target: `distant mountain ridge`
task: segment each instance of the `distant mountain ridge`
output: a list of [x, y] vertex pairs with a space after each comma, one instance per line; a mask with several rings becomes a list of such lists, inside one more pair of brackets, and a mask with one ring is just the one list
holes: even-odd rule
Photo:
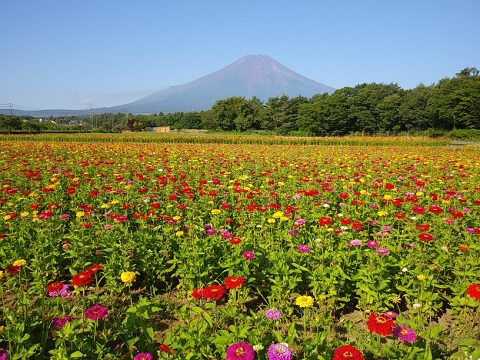
[[[292, 97], [301, 96], [310, 97], [316, 94], [331, 93], [336, 89], [324, 84], [314, 81], [299, 74], [288, 68], [267, 55], [247, 55], [219, 70], [182, 85], [172, 86], [130, 103], [117, 106], [95, 109], [96, 112], [124, 112], [127, 108], [129, 113], [137, 114], [185, 112], [207, 110], [218, 100], [234, 96], [240, 96], [249, 99], [255, 96], [264, 101], [270, 98], [285, 95]], [[31, 116], [47, 116], [46, 111], [56, 115], [62, 113], [62, 110], [43, 110], [28, 112], [37, 114]], [[87, 115], [89, 110], [69, 110], [63, 110], [65, 115]]]

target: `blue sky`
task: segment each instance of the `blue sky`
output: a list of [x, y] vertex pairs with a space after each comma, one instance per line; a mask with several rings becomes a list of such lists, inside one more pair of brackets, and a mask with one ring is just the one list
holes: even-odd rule
[[430, 85], [445, 77], [451, 77], [466, 67], [480, 67], [479, 24], [480, 0], [297, 0], [136, 0], [86, 0], [82, 1], [48, 0], [0, 0], [0, 105], [12, 103], [18, 108], [47, 109], [80, 109], [125, 104], [167, 87], [186, 83], [224, 67], [245, 55], [267, 55], [300, 74], [337, 89], [364, 83], [397, 83], [405, 90], [421, 84]]

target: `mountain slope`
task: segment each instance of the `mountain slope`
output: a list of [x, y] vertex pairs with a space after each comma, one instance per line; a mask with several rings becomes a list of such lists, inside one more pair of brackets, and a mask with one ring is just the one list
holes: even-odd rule
[[254, 96], [265, 101], [272, 97], [286, 95], [290, 97], [301, 96], [310, 97], [319, 93], [332, 93], [335, 89], [307, 78], [289, 69], [270, 57], [263, 55], [247, 55], [222, 69], [183, 85], [170, 87], [126, 105], [122, 108], [128, 107], [129, 112], [140, 113], [162, 112], [166, 113], [180, 111], [205, 110], [210, 108], [218, 100], [233, 96], [241, 96], [249, 99]]

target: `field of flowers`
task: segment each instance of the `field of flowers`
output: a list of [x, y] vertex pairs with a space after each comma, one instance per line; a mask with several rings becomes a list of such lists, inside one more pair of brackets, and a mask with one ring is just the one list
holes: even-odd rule
[[67, 139], [2, 137], [0, 143], [0, 359], [225, 359], [229, 360], [350, 359], [480, 359], [480, 146], [451, 149], [423, 139], [376, 140], [380, 144], [322, 143], [251, 141], [221, 142], [183, 136], [176, 140], [122, 141], [122, 136], [71, 136]]

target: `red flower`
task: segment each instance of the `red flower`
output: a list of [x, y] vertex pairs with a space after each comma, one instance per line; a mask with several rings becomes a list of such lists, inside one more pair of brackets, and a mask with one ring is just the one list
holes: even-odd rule
[[199, 299], [203, 297], [203, 288], [195, 288], [191, 294], [191, 296], [198, 300]]
[[438, 215], [439, 214], [443, 212], [442, 208], [439, 208], [441, 207], [435, 205], [431, 205], [429, 208], [429, 212], [431, 212]]
[[226, 287], [231, 290], [244, 284], [245, 283], [245, 279], [243, 277], [237, 276], [229, 276], [224, 280], [225, 284]]
[[96, 273], [102, 270], [103, 270], [103, 266], [100, 264], [95, 264], [91, 266], [86, 270], [87, 272]]
[[241, 240], [241, 239], [237, 237], [232, 237], [234, 238], [230, 239], [230, 243], [234, 245], [236, 245], [240, 244]]
[[414, 206], [413, 208], [412, 206], [412, 211], [417, 214], [424, 214], [425, 212], [425, 208], [422, 206]]
[[352, 360], [363, 360], [363, 358], [362, 354], [359, 350], [354, 347], [350, 345], [343, 345], [345, 346], [341, 346], [335, 350], [333, 356], [332, 360], [343, 360], [347, 359]]
[[46, 288], [48, 292], [56, 292], [61, 291], [64, 285], [62, 282], [56, 281], [47, 285]]
[[75, 286], [86, 286], [90, 285], [93, 279], [93, 273], [89, 271], [82, 271], [84, 272], [80, 272], [73, 276], [72, 281], [72, 285]]
[[158, 348], [161, 354], [162, 353], [167, 353], [171, 355], [173, 355], [173, 349], [169, 347], [169, 346], [165, 344], [161, 344]]
[[392, 334], [395, 324], [392, 319], [385, 315], [372, 313], [369, 317], [367, 324], [368, 328], [370, 332], [374, 332], [381, 335], [387, 336]]
[[20, 269], [20, 266], [10, 265], [6, 268], [7, 273], [10, 275], [14, 275], [18, 273]]
[[423, 242], [431, 242], [433, 239], [433, 235], [432, 235], [428, 233], [423, 233], [418, 235], [419, 239]]
[[470, 284], [467, 288], [467, 295], [471, 297], [480, 300], [480, 284], [472, 283], [474, 284]]
[[225, 295], [226, 291], [224, 287], [220, 285], [212, 285], [205, 287], [203, 290], [203, 297], [208, 300], [219, 300]]
[[328, 217], [322, 217], [318, 220], [318, 224], [321, 226], [327, 226], [332, 224], [332, 222], [330, 218]]
[[430, 226], [426, 224], [419, 224], [415, 227], [420, 231], [428, 231], [430, 228]]
[[469, 249], [469, 247], [467, 245], [463, 244], [462, 244], [458, 246], [458, 249], [462, 251], [468, 251]]

